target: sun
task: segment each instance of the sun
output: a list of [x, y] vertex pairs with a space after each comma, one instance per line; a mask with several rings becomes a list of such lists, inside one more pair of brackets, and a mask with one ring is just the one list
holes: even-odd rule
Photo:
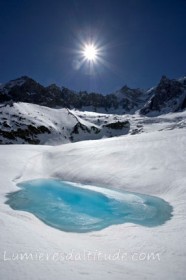
[[89, 45], [85, 45], [83, 52], [83, 54], [86, 60], [87, 59], [89, 61], [95, 61], [97, 59], [97, 55], [98, 51], [96, 47], [97, 46], [95, 46], [92, 44], [87, 44]]

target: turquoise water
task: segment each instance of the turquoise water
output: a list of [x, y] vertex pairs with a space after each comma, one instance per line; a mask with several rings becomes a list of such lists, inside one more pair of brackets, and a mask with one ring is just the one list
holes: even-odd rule
[[7, 195], [8, 199], [6, 203], [9, 204], [12, 209], [26, 211], [32, 213], [41, 220], [47, 224], [58, 229], [69, 232], [88, 232], [102, 229], [115, 224], [120, 224], [128, 222], [145, 226], [150, 227], [161, 225], [171, 218], [172, 207], [168, 203], [161, 199], [156, 197], [133, 193], [125, 192], [119, 192], [99, 187], [79, 185], [54, 179], [36, 179], [38, 180], [26, 181], [19, 184], [20, 190]]

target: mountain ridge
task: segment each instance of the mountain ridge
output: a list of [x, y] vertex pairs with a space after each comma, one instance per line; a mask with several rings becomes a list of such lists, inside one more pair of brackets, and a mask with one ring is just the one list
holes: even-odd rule
[[46, 87], [27, 76], [23, 76], [21, 77], [1, 85], [0, 86], [0, 103], [9, 102], [23, 102], [36, 104], [53, 108], [65, 108], [92, 111], [103, 113], [130, 114], [133, 114], [138, 111], [144, 115], [160, 115], [169, 112], [173, 112], [185, 109], [186, 107], [186, 77], [178, 79], [170, 79], [165, 76], [162, 77], [158, 85], [146, 91], [138, 88], [136, 89], [131, 89], [126, 85], [115, 92], [105, 95], [99, 93], [83, 91], [76, 92], [76, 91], [64, 87], [60, 87], [54, 84], [52, 84]]

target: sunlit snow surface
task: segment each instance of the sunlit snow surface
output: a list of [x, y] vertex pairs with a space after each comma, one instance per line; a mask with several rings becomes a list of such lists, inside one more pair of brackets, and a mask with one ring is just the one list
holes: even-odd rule
[[168, 203], [161, 199], [156, 197], [133, 193], [125, 192], [118, 192], [105, 188], [75, 184], [54, 179], [36, 179], [38, 180], [26, 181], [19, 184], [20, 190], [16, 192], [7, 194], [8, 200], [6, 203], [10, 205], [12, 209], [26, 211], [32, 213], [44, 222], [49, 225], [64, 231], [73, 232], [88, 232], [96, 230], [100, 230], [111, 225], [126, 223], [128, 222], [150, 227], [161, 225], [171, 218], [172, 207]]

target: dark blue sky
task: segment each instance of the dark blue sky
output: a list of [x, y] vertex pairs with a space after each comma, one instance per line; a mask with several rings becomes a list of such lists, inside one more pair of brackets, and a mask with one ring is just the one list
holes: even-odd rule
[[[28, 75], [44, 85], [55, 83], [77, 90], [95, 91], [105, 93], [112, 92], [126, 84], [131, 87], [138, 87], [147, 88], [157, 84], [163, 73], [171, 78], [175, 78], [186, 75], [186, 0], [0, 0], [0, 82], [3, 83], [23, 75]], [[102, 50], [101, 54], [103, 63], [97, 63], [92, 72], [88, 71], [88, 63], [81, 68], [75, 67], [80, 61], [79, 51], [83, 42], [87, 42], [90, 38], [97, 43]]]

